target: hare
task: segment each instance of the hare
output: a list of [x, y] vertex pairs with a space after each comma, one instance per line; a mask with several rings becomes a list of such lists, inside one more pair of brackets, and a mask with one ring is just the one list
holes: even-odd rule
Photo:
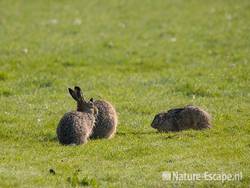
[[74, 144], [78, 145], [81, 144], [86, 143], [89, 137], [92, 133], [93, 128], [95, 125], [95, 116], [97, 115], [98, 111], [96, 107], [95, 107], [93, 103], [93, 99], [89, 99], [91, 100], [86, 102], [82, 95], [81, 89], [80, 88], [76, 86], [74, 91], [70, 88], [68, 88], [70, 94], [75, 101], [77, 101], [77, 110], [75, 111], [69, 112], [65, 114], [64, 115], [61, 119], [56, 130], [58, 139], [61, 144], [68, 145]]
[[95, 106], [98, 110], [98, 112], [94, 128], [93, 129], [93, 134], [89, 137], [94, 139], [98, 138], [110, 138], [114, 136], [115, 134], [118, 121], [118, 119], [116, 111], [112, 104], [107, 101], [101, 100], [97, 100], [93, 102]]
[[190, 105], [180, 108], [172, 109], [166, 112], [162, 112], [156, 115], [152, 123], [151, 122], [151, 127], [158, 130], [160, 132], [179, 131], [188, 129], [192, 129], [199, 130], [212, 127], [211, 122], [211, 117], [207, 112], [202, 109], [201, 108]]

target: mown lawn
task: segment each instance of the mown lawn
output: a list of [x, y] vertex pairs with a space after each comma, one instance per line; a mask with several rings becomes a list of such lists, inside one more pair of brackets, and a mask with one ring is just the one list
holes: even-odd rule
[[[87, 1], [76, 0], [72, 1], [26, 0], [1, 0], [0, 5], [0, 175], [0, 187], [64, 187], [88, 185], [94, 187], [200, 187], [248, 187], [250, 183], [250, 120], [249, 116], [250, 96], [250, 0], [220, 0], [199, 1], [169, 0]], [[118, 132], [112, 140], [91, 140], [85, 145], [74, 147], [61, 146], [56, 139], [55, 129], [60, 118], [66, 112], [75, 109], [75, 104], [66, 89], [75, 85], [81, 86], [87, 98], [105, 99], [113, 103], [119, 114]], [[198, 105], [212, 114], [214, 128], [206, 131], [187, 131], [176, 133], [158, 133], [149, 126], [155, 114], [173, 107], [179, 107], [187, 104]], [[175, 182], [162, 180], [163, 171], [173, 171], [191, 173], [201, 173], [205, 172], [216, 173], [233, 173], [242, 172], [244, 178], [240, 181], [183, 181]], [[50, 169], [55, 170], [55, 175], [49, 173]]]

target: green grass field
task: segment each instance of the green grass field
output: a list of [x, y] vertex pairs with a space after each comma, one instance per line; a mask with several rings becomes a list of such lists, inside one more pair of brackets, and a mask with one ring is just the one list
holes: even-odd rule
[[[71, 1], [27, 0], [1, 0], [0, 5], [0, 175], [0, 187], [78, 187], [82, 186], [99, 187], [200, 187], [248, 187], [250, 183], [250, 120], [249, 116], [250, 94], [250, 0], [220, 0], [199, 1], [169, 0], [90, 1], [75, 0]], [[61, 146], [56, 139], [56, 131], [57, 123], [65, 112], [75, 109], [75, 104], [66, 89], [75, 85], [81, 86], [87, 98], [105, 99], [113, 103], [119, 114], [118, 132], [114, 138], [109, 140], [91, 140], [85, 145], [70, 147]], [[206, 131], [187, 131], [176, 133], [157, 133], [150, 125], [156, 113], [175, 107], [179, 107], [187, 104], [198, 105], [212, 114], [214, 128]], [[162, 181], [163, 171], [173, 171], [191, 173], [233, 173], [242, 172], [244, 178], [240, 181], [177, 181]], [[55, 175], [49, 173], [50, 168], [55, 171]]]

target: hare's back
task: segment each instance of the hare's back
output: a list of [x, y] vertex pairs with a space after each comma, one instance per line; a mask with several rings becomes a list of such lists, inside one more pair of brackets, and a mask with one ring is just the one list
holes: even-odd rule
[[94, 103], [94, 104], [98, 109], [98, 114], [96, 119], [95, 126], [93, 130], [92, 138], [111, 138], [115, 133], [118, 120], [117, 119], [117, 115], [114, 107], [109, 102], [101, 100], [96, 100]]
[[210, 126], [211, 116], [205, 111], [199, 107], [193, 106], [186, 106], [182, 112], [182, 118], [185, 123], [186, 121], [188, 125], [195, 129], [200, 129], [205, 128]]
[[[98, 108], [98, 112], [97, 121], [107, 121], [107, 123], [117, 124], [117, 114], [115, 109], [112, 104], [106, 101], [102, 100], [96, 100], [94, 103], [94, 105]], [[108, 122], [111, 121], [113, 122]]]
[[60, 142], [60, 143], [68, 145], [69, 144], [80, 144], [85, 142], [86, 140], [86, 135], [90, 133], [87, 132], [89, 132], [86, 125], [85, 126], [88, 117], [87, 117], [85, 113], [79, 112], [75, 111], [77, 112], [69, 112], [64, 115], [60, 121], [57, 128], [57, 135]]
[[197, 118], [198, 119], [204, 120], [206, 121], [210, 121], [211, 119], [211, 115], [207, 112], [201, 108], [196, 106], [187, 106], [185, 107], [186, 111], [187, 111]]

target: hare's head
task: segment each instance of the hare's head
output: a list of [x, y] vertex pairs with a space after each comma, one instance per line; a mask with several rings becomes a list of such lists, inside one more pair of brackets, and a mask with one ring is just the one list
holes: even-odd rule
[[173, 118], [171, 114], [164, 112], [157, 114], [154, 118], [153, 122], [151, 123], [151, 127], [158, 130], [158, 131], [163, 132], [173, 131], [174, 129]]
[[99, 112], [98, 111], [94, 104], [93, 98], [92, 98], [88, 101], [85, 100], [82, 93], [81, 88], [77, 86], [75, 86], [74, 90], [70, 88], [68, 88], [69, 92], [72, 97], [77, 103], [77, 111], [91, 113], [95, 115]]
[[153, 122], [151, 123], [151, 127], [157, 129], [159, 128], [164, 121], [165, 117], [164, 119], [164, 113], [160, 113], [156, 115], [155, 116]]

